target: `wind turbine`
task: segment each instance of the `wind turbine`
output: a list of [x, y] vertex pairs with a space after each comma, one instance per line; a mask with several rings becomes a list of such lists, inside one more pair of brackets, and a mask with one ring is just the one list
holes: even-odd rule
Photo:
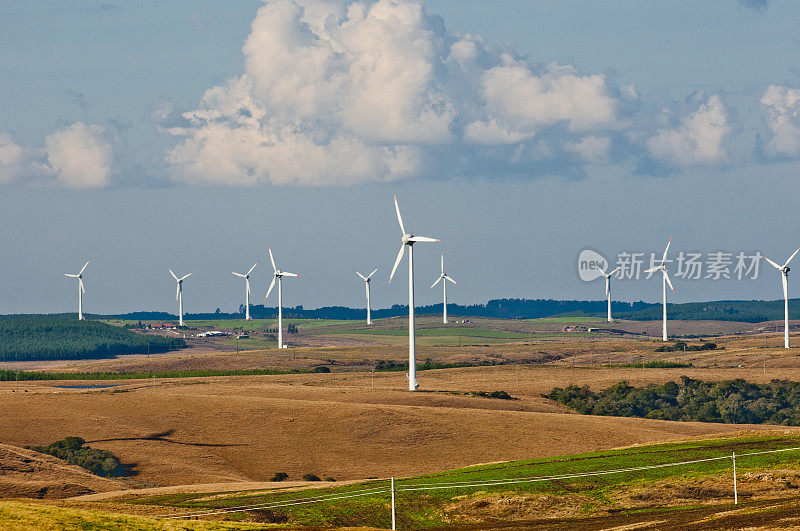
[[602, 268], [598, 267], [597, 268], [605, 278], [605, 293], [607, 297], [607, 321], [612, 323], [611, 308], [611, 290], [610, 292], [611, 283], [610, 279], [617, 271], [621, 269], [619, 266], [610, 272], [606, 273]]
[[[442, 280], [449, 281], [453, 283], [453, 284], [457, 284], [457, 282], [447, 275], [444, 270], [444, 256], [442, 252], [441, 261], [441, 274], [433, 284], [432, 283], [431, 289]], [[447, 309], [446, 282], [443, 282], [443, 323], [448, 323], [447, 316]]]
[[82, 312], [82, 295], [85, 294], [85, 289], [84, 284], [82, 280], [82, 275], [84, 271], [90, 262], [91, 261], [87, 261], [78, 274], [65, 274], [65, 276], [78, 279], [78, 320], [84, 320]]
[[268, 250], [272, 266], [274, 271], [274, 275], [265, 297], [265, 303], [274, 286], [277, 278], [278, 286], [278, 348], [280, 349], [285, 348], [283, 344], [282, 321], [282, 277], [286, 276], [293, 277], [300, 277], [300, 275], [281, 271], [277, 268], [270, 248], [268, 245]]
[[245, 279], [246, 290], [245, 320], [251, 320], [249, 309], [250, 303], [249, 304], [250, 296], [251, 292], [249, 279], [250, 275], [254, 269], [258, 265], [257, 261], [250, 269], [246, 274], [242, 274], [234, 272], [231, 274]]
[[365, 282], [366, 296], [367, 325], [372, 325], [371, 317], [370, 298], [370, 286], [371, 278], [379, 268], [375, 268], [367, 277], [363, 276], [360, 272], [356, 271], [356, 274]]
[[663, 254], [661, 262], [659, 266], [643, 271], [646, 273], [651, 273], [659, 270], [662, 274], [662, 285], [663, 307], [663, 329], [662, 340], [667, 342], [667, 316], [666, 287], [668, 283], [674, 294], [674, 288], [669, 278], [665, 263], [668, 250], [671, 244], [671, 237]]
[[789, 323], [788, 300], [788, 273], [790, 269], [788, 266], [789, 262], [797, 255], [800, 250], [800, 248], [793, 253], [785, 263], [781, 266], [767, 257], [762, 257], [781, 272], [785, 306], [785, 331], [784, 335], [785, 343], [785, 348], [789, 349]]
[[179, 278], [175, 274], [170, 268], [169, 270], [170, 273], [177, 282], [176, 297], [176, 301], [178, 301], [179, 311], [179, 326], [184, 326], [183, 315], [182, 290], [182, 282], [187, 278], [193, 274], [190, 273]]
[[416, 373], [415, 331], [414, 326], [414, 280], [413, 257], [413, 244], [419, 242], [437, 242], [440, 240], [427, 237], [417, 236], [406, 232], [395, 195], [394, 200], [397, 217], [402, 233], [402, 245], [395, 262], [388, 282], [391, 283], [392, 278], [399, 264], [403, 257], [406, 247], [408, 247], [409, 261], [409, 371], [408, 375], [410, 391], [416, 391], [418, 387]]

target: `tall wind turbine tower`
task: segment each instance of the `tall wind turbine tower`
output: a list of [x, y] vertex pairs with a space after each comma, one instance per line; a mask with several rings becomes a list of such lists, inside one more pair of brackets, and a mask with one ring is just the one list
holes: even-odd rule
[[250, 297], [251, 291], [249, 279], [251, 274], [254, 269], [258, 264], [257, 261], [250, 269], [246, 274], [242, 274], [234, 272], [231, 273], [234, 275], [243, 278], [245, 281], [245, 302], [245, 320], [251, 320], [249, 309], [250, 303]]
[[372, 325], [371, 317], [370, 296], [370, 286], [371, 278], [379, 268], [375, 268], [368, 276], [364, 277], [360, 272], [356, 271], [356, 274], [365, 282], [366, 298], [367, 325]]
[[449, 281], [454, 284], [458, 283], [455, 281], [445, 273], [444, 266], [444, 256], [442, 252], [441, 259], [441, 273], [437, 280], [432, 284], [431, 289], [437, 284], [444, 279], [443, 286], [443, 323], [448, 323], [447, 316], [447, 309], [446, 282]]
[[85, 294], [85, 289], [84, 284], [82, 280], [82, 275], [84, 271], [90, 262], [91, 261], [87, 261], [80, 271], [76, 274], [65, 274], [65, 276], [78, 279], [78, 320], [84, 320], [82, 309], [82, 295]]
[[785, 348], [789, 349], [789, 323], [788, 300], [788, 273], [790, 269], [788, 266], [789, 262], [800, 252], [800, 248], [794, 252], [784, 264], [780, 266], [775, 262], [768, 258], [764, 257], [768, 262], [781, 272], [782, 278], [783, 294], [784, 292], [785, 326], [784, 334], [785, 344]]
[[299, 277], [300, 275], [292, 273], [280, 271], [276, 266], [270, 247], [268, 245], [268, 251], [274, 272], [274, 275], [265, 297], [265, 303], [277, 280], [278, 286], [278, 348], [280, 349], [285, 348], [283, 344], [282, 319], [282, 277], [286, 276], [293, 277]]
[[610, 272], [606, 273], [603, 269], [598, 267], [598, 269], [605, 278], [605, 294], [607, 298], [607, 321], [612, 323], [611, 306], [611, 277], [622, 268], [618, 267]]
[[662, 273], [662, 286], [663, 308], [663, 327], [662, 340], [667, 342], [667, 305], [666, 298], [667, 296], [666, 289], [667, 283], [674, 294], [674, 288], [671, 283], [665, 264], [668, 250], [671, 244], [671, 239], [670, 239], [664, 251], [660, 265], [658, 266], [644, 271], [645, 273], [649, 273], [659, 271]]
[[170, 268], [169, 271], [177, 283], [176, 294], [176, 301], [178, 301], [179, 313], [179, 326], [184, 326], [183, 315], [182, 290], [182, 284], [185, 279], [192, 275], [192, 272], [179, 278]]
[[408, 374], [409, 386], [409, 391], [416, 391], [418, 387], [416, 375], [415, 329], [414, 318], [414, 280], [413, 257], [413, 244], [419, 242], [437, 242], [440, 240], [427, 237], [417, 236], [406, 232], [400, 212], [396, 197], [395, 195], [394, 200], [396, 212], [401, 231], [403, 234], [401, 239], [402, 244], [390, 276], [389, 283], [391, 283], [392, 278], [399, 264], [403, 257], [406, 247], [408, 247], [409, 261], [409, 370]]

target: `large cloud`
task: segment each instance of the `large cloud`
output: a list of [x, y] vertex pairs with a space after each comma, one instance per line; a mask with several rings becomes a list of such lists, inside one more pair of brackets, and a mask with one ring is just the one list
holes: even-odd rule
[[9, 134], [0, 132], [0, 184], [10, 184], [16, 182], [24, 182], [37, 185], [55, 185], [66, 188], [83, 189], [104, 187], [110, 184], [110, 179], [113, 156], [111, 144], [106, 138], [106, 133], [104, 127], [76, 122], [70, 126], [46, 136], [44, 149], [37, 149], [18, 145]]
[[86, 125], [81, 122], [77, 122], [63, 130], [58, 131], [46, 137], [45, 142], [48, 163], [55, 174], [58, 183], [67, 188], [85, 189], [105, 187], [110, 184], [111, 164], [113, 155], [111, 145], [105, 138], [105, 129], [97, 125]]
[[771, 157], [794, 158], [800, 156], [800, 89], [794, 89], [782, 86], [771, 85], [765, 92], [761, 100], [762, 105], [767, 115], [767, 119], [772, 135], [764, 149], [767, 155]]
[[156, 113], [162, 128], [180, 139], [166, 156], [177, 178], [185, 182], [248, 185], [262, 182], [305, 185], [348, 184], [430, 175], [577, 173], [585, 165], [611, 162], [615, 154], [633, 152], [677, 161], [679, 167], [725, 161], [719, 137], [728, 134], [724, 124], [718, 124], [721, 101], [715, 97], [677, 129], [656, 132], [651, 120], [637, 120], [638, 96], [631, 86], [618, 86], [604, 74], [586, 74], [569, 65], [531, 63], [506, 49], [486, 45], [479, 36], [449, 34], [442, 21], [411, 0], [346, 1], [322, 0], [269, 0], [259, 10], [243, 47], [245, 65], [243, 74], [207, 91], [196, 109], [177, 116], [168, 108]]
[[659, 129], [657, 133], [646, 141], [647, 147], [654, 158], [668, 165], [679, 167], [722, 164], [728, 162], [728, 154], [724, 145], [732, 130], [729, 120], [728, 112], [720, 97], [713, 95], [698, 105], [697, 109], [682, 118], [679, 125], [675, 127]]

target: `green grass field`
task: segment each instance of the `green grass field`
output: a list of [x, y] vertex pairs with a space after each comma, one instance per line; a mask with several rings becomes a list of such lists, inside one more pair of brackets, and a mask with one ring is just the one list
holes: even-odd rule
[[[580, 491], [585, 503], [584, 512], [589, 515], [595, 506], [609, 503], [616, 489], [633, 486], [644, 487], [655, 482], [667, 480], [677, 482], [712, 476], [732, 476], [732, 460], [728, 458], [733, 452], [737, 452], [737, 469], [740, 474], [777, 468], [800, 470], [800, 450], [750, 456], [745, 455], [750, 452], [800, 447], [800, 437], [777, 436], [711, 440], [643, 446], [616, 450], [477, 466], [396, 481], [398, 516], [400, 528], [417, 528], [447, 524], [447, 507], [459, 499], [501, 494], [507, 496], [517, 495], [568, 496]], [[370, 489], [387, 489], [388, 482], [383, 480], [342, 487], [328, 487], [310, 491], [262, 494], [255, 492], [209, 498], [207, 493], [152, 496], [126, 500], [131, 503], [153, 504], [181, 508], [187, 511], [218, 510], [245, 505], [280, 504], [318, 496], [343, 497], [334, 501], [282, 507], [273, 509], [288, 517], [291, 522], [299, 525], [352, 526], [385, 526], [389, 525], [388, 494], [383, 492], [357, 497], [345, 498]], [[637, 471], [569, 478], [565, 475], [624, 469], [712, 458], [723, 459]], [[471, 485], [491, 481], [519, 482], [493, 485]], [[245, 517], [242, 512], [230, 512], [227, 517], [237, 519]], [[453, 484], [466, 485], [452, 488]]]

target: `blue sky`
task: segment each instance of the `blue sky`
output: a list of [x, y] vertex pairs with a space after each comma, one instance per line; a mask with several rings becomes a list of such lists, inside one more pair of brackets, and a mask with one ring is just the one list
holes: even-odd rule
[[[672, 236], [672, 251], [763, 253], [781, 262], [800, 245], [795, 229], [800, 148], [799, 6], [793, 2], [702, 2], [442, 1], [354, 2], [281, 0], [274, 2], [144, 2], [130, 3], [7, 2], [0, 26], [0, 221], [5, 244], [0, 255], [0, 313], [74, 311], [75, 285], [66, 277], [88, 259], [86, 311], [174, 310], [174, 283], [166, 268], [195, 273], [184, 285], [187, 311], [234, 310], [242, 300], [240, 281], [229, 273], [262, 262], [254, 273], [254, 301], [262, 301], [269, 275], [264, 246], [271, 243], [280, 267], [304, 275], [286, 282], [287, 306], [362, 305], [363, 289], [353, 270], [381, 269], [372, 290], [375, 307], [406, 302], [405, 277], [384, 285], [400, 242], [391, 198], [397, 193], [407, 226], [418, 233], [442, 238], [442, 242], [417, 248], [418, 301], [423, 305], [441, 300], [428, 287], [438, 275], [439, 252], [445, 251], [448, 273], [460, 283], [447, 293], [452, 302], [471, 303], [501, 297], [600, 299], [602, 283], [584, 284], [577, 275], [577, 255], [588, 247], [613, 259], [620, 251], [659, 252]], [[756, 280], [677, 280], [674, 301], [780, 297], [778, 272], [764, 269]], [[653, 279], [615, 282], [615, 296], [625, 300], [658, 300], [661, 286]]]

